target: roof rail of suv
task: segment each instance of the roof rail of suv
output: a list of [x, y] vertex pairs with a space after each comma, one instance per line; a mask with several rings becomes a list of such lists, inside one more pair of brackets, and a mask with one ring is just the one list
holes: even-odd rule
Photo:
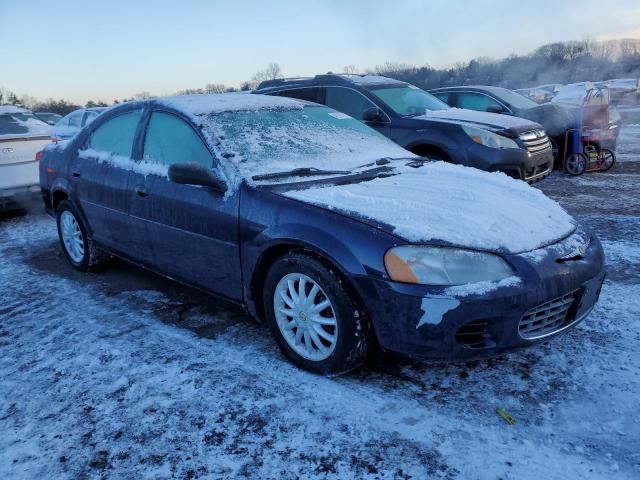
[[265, 88], [270, 87], [281, 85], [287, 82], [293, 81], [308, 80], [313, 77], [287, 77], [285, 78], [281, 78], [266, 80], [261, 82], [256, 88], [257, 89]]
[[314, 81], [323, 80], [341, 81], [346, 83], [350, 83], [350, 79], [344, 77], [362, 77], [368, 74], [339, 73], [327, 72], [329, 73], [316, 75], [312, 77], [297, 77], [281, 78], [263, 81], [255, 88], [257, 90], [284, 85], [289, 82], [295, 83], [296, 82], [314, 80]]

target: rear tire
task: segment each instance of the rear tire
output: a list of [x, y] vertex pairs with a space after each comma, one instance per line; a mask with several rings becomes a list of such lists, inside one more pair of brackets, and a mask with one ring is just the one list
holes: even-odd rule
[[286, 357], [297, 366], [310, 371], [326, 375], [336, 375], [348, 372], [365, 362], [369, 348], [369, 327], [363, 312], [349, 293], [343, 280], [334, 272], [313, 257], [299, 253], [292, 252], [275, 261], [266, 276], [263, 294], [263, 302], [266, 318], [278, 345]]
[[88, 231], [77, 212], [72, 202], [68, 200], [63, 200], [58, 205], [56, 211], [56, 220], [58, 233], [61, 245], [67, 259], [72, 266], [81, 271], [95, 271], [108, 259], [108, 255], [99, 249], [88, 233]]
[[602, 149], [599, 155], [601, 155], [603, 159], [602, 167], [600, 167], [600, 171], [602, 172], [610, 170], [614, 166], [616, 159], [615, 153], [609, 149]]

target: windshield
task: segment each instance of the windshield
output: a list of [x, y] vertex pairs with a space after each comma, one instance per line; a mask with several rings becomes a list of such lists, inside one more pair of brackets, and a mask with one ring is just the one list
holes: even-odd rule
[[539, 106], [538, 104], [526, 97], [520, 94], [510, 90], [502, 88], [496, 87], [492, 91], [499, 99], [517, 109], [527, 109]]
[[237, 166], [242, 177], [248, 180], [254, 177], [303, 168], [347, 171], [384, 157], [397, 158], [413, 157], [413, 155], [374, 130], [349, 116], [322, 106], [307, 106], [302, 109], [264, 109], [256, 111], [240, 111], [213, 113], [207, 117], [207, 124], [220, 140], [225, 151], [233, 156], [228, 159]]
[[449, 106], [434, 96], [412, 85], [397, 87], [378, 87], [369, 89], [372, 93], [386, 104], [396, 113], [401, 116], [423, 115], [427, 111], [449, 110]]

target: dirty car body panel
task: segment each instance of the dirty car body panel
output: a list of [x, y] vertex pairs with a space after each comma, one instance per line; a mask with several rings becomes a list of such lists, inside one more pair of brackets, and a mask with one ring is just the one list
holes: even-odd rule
[[[293, 250], [316, 257], [346, 280], [344, 287], [357, 297], [382, 349], [419, 358], [455, 360], [493, 355], [548, 339], [580, 321], [596, 302], [604, 276], [603, 250], [595, 236], [579, 229], [567, 237], [529, 253], [492, 252], [509, 264], [520, 281], [510, 284], [493, 284], [481, 291], [404, 283], [392, 280], [384, 263], [385, 254], [394, 247], [414, 244], [383, 221], [345, 210], [328, 208], [291, 198], [290, 191], [320, 188], [337, 183], [338, 177], [258, 184], [241, 181], [225, 193], [206, 187], [173, 183], [166, 176], [139, 170], [145, 159], [145, 140], [154, 111], [173, 115], [189, 126], [207, 144], [213, 170], [219, 168], [234, 155], [215, 143], [216, 135], [179, 109], [152, 99], [123, 105], [104, 113], [69, 141], [47, 147], [40, 163], [40, 182], [47, 211], [53, 215], [62, 198], [73, 202], [99, 248], [156, 272], [243, 305], [257, 319], [264, 315], [261, 301], [264, 275], [275, 258]], [[138, 110], [142, 112], [132, 138], [131, 157], [116, 164], [82, 153], [95, 130], [114, 118]], [[568, 295], [561, 303], [569, 313], [542, 337], [523, 338], [519, 325], [529, 311]], [[89, 195], [82, 183], [86, 180], [92, 186], [102, 182], [102, 189]], [[392, 167], [383, 164], [383, 177], [395, 175]], [[354, 177], [353, 182], [367, 183], [366, 174]], [[447, 241], [435, 241], [429, 243], [447, 248]], [[408, 163], [415, 163], [415, 157], [406, 151]]]

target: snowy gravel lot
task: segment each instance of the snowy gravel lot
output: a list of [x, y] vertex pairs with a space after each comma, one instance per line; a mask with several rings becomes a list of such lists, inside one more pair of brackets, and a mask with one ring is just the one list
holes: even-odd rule
[[[39, 212], [0, 220], [0, 479], [114, 478], [405, 479], [639, 479], [640, 469], [640, 126], [624, 129], [619, 150], [619, 164], [608, 174], [587, 174], [576, 179], [558, 173], [538, 186], [598, 233], [606, 250], [609, 275], [598, 306], [585, 322], [555, 341], [496, 359], [452, 365], [428, 364], [396, 359], [338, 378], [322, 378], [296, 369], [280, 355], [265, 326], [256, 324], [236, 308], [120, 262], [99, 274], [82, 274], [69, 267], [59, 248], [53, 220]], [[497, 406], [506, 409], [518, 422], [512, 427], [496, 414]]]

